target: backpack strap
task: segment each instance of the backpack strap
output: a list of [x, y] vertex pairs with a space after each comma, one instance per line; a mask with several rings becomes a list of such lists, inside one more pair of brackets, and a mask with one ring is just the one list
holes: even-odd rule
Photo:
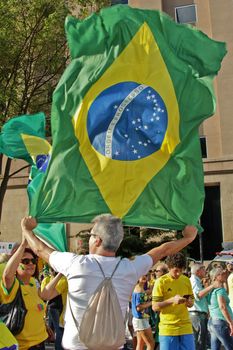
[[[120, 263], [122, 259], [123, 258], [121, 258], [116, 265], [110, 277], [108, 278], [111, 279], [112, 279], [112, 278]], [[103, 269], [101, 265], [95, 257], [94, 259], [97, 263], [102, 273], [104, 278], [106, 278], [105, 274], [104, 273]]]

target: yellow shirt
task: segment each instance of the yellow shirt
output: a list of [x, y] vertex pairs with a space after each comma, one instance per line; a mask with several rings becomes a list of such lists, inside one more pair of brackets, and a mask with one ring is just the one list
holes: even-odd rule
[[62, 298], [63, 307], [62, 312], [60, 318], [60, 326], [63, 327], [64, 327], [64, 312], [66, 307], [66, 303], [68, 290], [68, 285], [66, 277], [63, 276], [59, 281], [57, 285], [56, 284], [56, 289], [59, 294], [61, 294]]
[[43, 290], [47, 284], [51, 281], [53, 277], [51, 276], [48, 276], [44, 277], [41, 283], [41, 291], [43, 291]]
[[148, 283], [148, 287], [151, 288], [153, 287], [155, 283], [155, 279], [153, 278], [151, 279], [150, 279]]
[[[23, 330], [19, 334], [15, 336], [18, 342], [20, 350], [26, 350], [31, 347], [35, 345], [39, 344], [48, 338], [48, 335], [46, 330], [44, 318], [45, 314], [45, 304], [38, 295], [35, 279], [31, 277], [29, 285], [21, 284], [21, 289], [26, 308], [28, 310], [25, 318], [25, 322]], [[0, 288], [1, 292], [2, 301], [6, 303], [13, 300], [19, 287], [19, 282], [16, 278], [13, 287], [9, 292], [4, 287], [2, 283]]]
[[[159, 334], [172, 336], [189, 334], [193, 334], [192, 325], [189, 316], [188, 310], [185, 304], [180, 304], [178, 305], [172, 304], [161, 309], [160, 313]], [[178, 279], [173, 279], [169, 274], [165, 274], [155, 281], [155, 284], [152, 293], [152, 298], [153, 302], [159, 302], [164, 301], [176, 295], [190, 295], [194, 298], [191, 285], [189, 278], [182, 274]]]
[[[61, 295], [62, 299], [63, 309], [62, 307], [62, 312], [60, 316], [59, 321], [61, 327], [64, 327], [64, 314], [66, 303], [67, 296], [68, 290], [68, 285], [66, 277], [63, 276], [58, 282], [55, 288], [59, 295]], [[44, 278], [41, 284], [41, 289], [43, 292], [44, 287], [54, 278], [50, 276], [48, 276]]]
[[6, 265], [6, 263], [0, 263], [0, 280], [2, 277], [2, 275]]

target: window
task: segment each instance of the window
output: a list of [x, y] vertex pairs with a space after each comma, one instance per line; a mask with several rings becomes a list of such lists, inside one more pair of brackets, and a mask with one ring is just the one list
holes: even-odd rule
[[111, 2], [111, 6], [119, 4], [128, 4], [128, 0], [112, 0]]
[[197, 22], [197, 16], [196, 5], [192, 4], [194, 5], [189, 5], [177, 7], [175, 7], [175, 18], [177, 23], [193, 23], [193, 24]]
[[201, 136], [200, 139], [201, 148], [202, 158], [207, 158], [207, 145], [206, 138], [205, 136]]

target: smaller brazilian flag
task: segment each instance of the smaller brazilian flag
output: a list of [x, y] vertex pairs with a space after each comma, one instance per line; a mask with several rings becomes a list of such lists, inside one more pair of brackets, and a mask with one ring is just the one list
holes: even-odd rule
[[21, 159], [25, 160], [30, 164], [34, 163], [34, 157], [40, 154], [48, 154], [51, 148], [50, 144], [49, 144], [45, 138], [45, 114], [42, 112], [31, 115], [26, 115], [16, 116], [5, 123], [2, 128], [0, 135], [0, 153], [2, 153], [10, 158]]
[[[51, 151], [51, 146], [45, 138], [45, 114], [42, 112], [32, 115], [22, 115], [13, 118], [4, 124], [0, 137], [0, 152], [11, 158], [24, 160], [31, 164], [31, 170], [29, 178], [28, 191], [29, 203], [37, 189], [37, 188], [46, 169], [50, 158], [49, 154]], [[42, 223], [37, 226], [35, 230], [36, 235], [43, 239], [58, 250], [63, 251], [67, 251], [67, 245], [65, 225], [61, 223], [54, 223], [44, 224]]]
[[226, 51], [225, 44], [211, 39], [194, 27], [177, 24], [166, 15], [158, 11], [136, 9], [120, 5], [104, 9], [98, 14], [93, 14], [83, 21], [70, 17], [66, 20], [66, 31], [72, 60], [60, 80], [53, 95], [52, 114], [53, 148], [49, 165], [39, 190], [31, 202], [30, 213], [42, 222], [64, 221], [71, 222], [88, 222], [96, 215], [109, 212], [121, 218], [125, 224], [176, 229], [181, 229], [187, 224], [197, 224], [203, 208], [204, 194], [203, 173], [198, 130], [200, 123], [215, 112], [215, 103], [212, 82], [219, 70]]

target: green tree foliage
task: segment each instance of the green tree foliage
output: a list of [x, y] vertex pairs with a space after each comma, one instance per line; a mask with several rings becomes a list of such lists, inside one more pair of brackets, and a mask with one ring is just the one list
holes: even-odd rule
[[[137, 255], [143, 254], [154, 248], [159, 246], [162, 244], [182, 237], [181, 233], [174, 231], [167, 231], [158, 229], [142, 227], [124, 227], [125, 234], [122, 242], [117, 252], [117, 255], [125, 257], [131, 257]], [[184, 255], [189, 255], [186, 247], [183, 251]]]
[[[65, 67], [67, 59], [67, 53], [64, 29], [64, 20], [69, 11], [63, 0], [5, 0], [0, 2], [0, 16], [1, 20], [0, 25], [0, 127], [9, 119], [18, 115], [43, 111], [48, 113], [50, 109], [52, 91]], [[0, 167], [2, 178], [0, 190], [0, 219], [2, 210], [3, 201], [9, 178], [21, 170], [21, 169], [10, 175], [11, 163], [11, 159], [7, 158], [4, 169], [2, 159], [4, 155], [0, 154]]]
[[64, 20], [69, 11], [63, 0], [4, 0], [0, 5], [0, 16], [1, 20], [0, 27], [0, 96], [1, 122], [3, 123], [13, 116], [22, 114], [38, 112], [39, 111], [49, 112], [52, 92], [59, 78], [65, 67], [67, 59], [67, 53], [64, 29]]
[[79, 17], [83, 17], [94, 11], [98, 11], [104, 6], [110, 5], [108, 0], [24, 0], [5, 0], [0, 3], [0, 16], [1, 20], [0, 25], [0, 126], [7, 120], [13, 116], [28, 113], [34, 113], [39, 111], [43, 111], [49, 115], [52, 93], [67, 63], [68, 55], [64, 30], [64, 23], [66, 16], [72, 12]]
[[79, 17], [81, 17], [83, 18], [89, 15], [94, 12], [98, 12], [102, 9], [101, 8], [110, 6], [111, 2], [110, 0], [77, 0], [77, 2], [79, 9], [78, 8], [79, 13]]
[[[67, 15], [72, 13], [78, 16], [90, 13], [93, 9], [98, 10], [107, 2], [102, 0], [90, 1], [66, 0], [5, 0], [0, 2], [0, 116], [0, 128], [9, 119], [15, 116], [25, 114], [31, 114], [42, 111], [46, 114], [49, 122], [50, 118], [51, 99], [53, 91], [67, 63], [68, 57], [68, 52], [64, 29], [64, 22]], [[7, 162], [3, 162], [3, 155], [0, 153], [0, 173], [1, 177], [0, 196], [0, 220], [3, 201], [9, 178], [22, 169], [10, 174], [11, 164], [11, 159], [7, 158]]]

